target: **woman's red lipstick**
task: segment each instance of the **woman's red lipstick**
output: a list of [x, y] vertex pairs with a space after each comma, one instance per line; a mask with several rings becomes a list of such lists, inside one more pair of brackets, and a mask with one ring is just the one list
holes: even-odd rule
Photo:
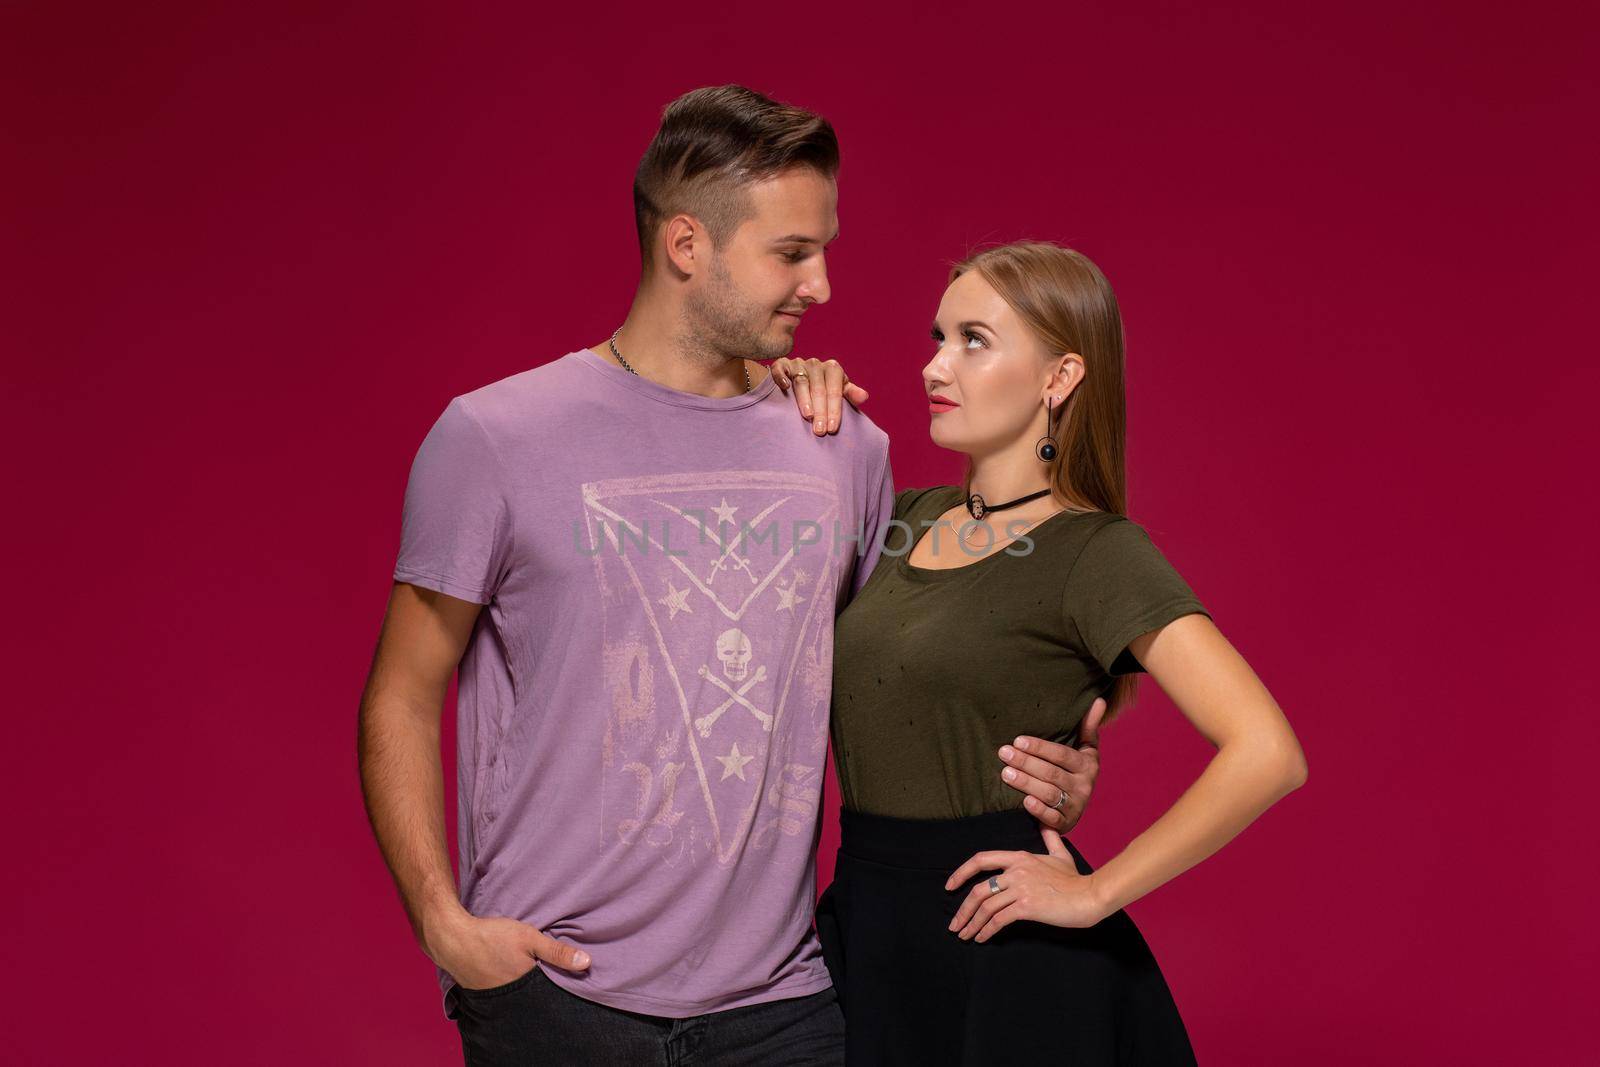
[[930, 413], [936, 413], [947, 412], [959, 407], [959, 405], [937, 394], [935, 394], [930, 397]]

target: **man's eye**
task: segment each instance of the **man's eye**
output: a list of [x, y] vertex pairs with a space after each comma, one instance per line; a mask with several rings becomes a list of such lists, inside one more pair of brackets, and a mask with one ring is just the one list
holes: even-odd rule
[[790, 251], [782, 254], [786, 262], [792, 263], [796, 263], [804, 258], [804, 253], [797, 251]]

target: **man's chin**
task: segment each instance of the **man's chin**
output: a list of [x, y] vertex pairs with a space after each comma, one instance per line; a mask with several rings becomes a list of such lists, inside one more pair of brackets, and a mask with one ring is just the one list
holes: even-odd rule
[[757, 354], [750, 357], [760, 361], [764, 361], [786, 357], [792, 352], [795, 342], [792, 332], [785, 331], [782, 336], [770, 336], [763, 338]]

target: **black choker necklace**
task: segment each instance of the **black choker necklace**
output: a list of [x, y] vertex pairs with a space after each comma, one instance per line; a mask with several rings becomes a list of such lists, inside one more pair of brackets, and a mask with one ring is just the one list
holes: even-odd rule
[[980, 520], [989, 513], [1007, 509], [1049, 494], [1051, 490], [1047, 488], [998, 505], [987, 505], [979, 494], [971, 494], [965, 502], [966, 508], [975, 520]]

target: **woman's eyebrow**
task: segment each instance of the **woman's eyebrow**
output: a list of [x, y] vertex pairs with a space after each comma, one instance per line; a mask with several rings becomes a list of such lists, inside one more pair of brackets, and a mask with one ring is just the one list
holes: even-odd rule
[[[997, 333], [997, 331], [986, 323], [979, 320], [971, 320], [958, 323], [957, 328], [963, 330], [975, 327], [980, 327], [991, 333]], [[936, 319], [932, 325], [932, 330], [938, 330], [939, 326]]]

